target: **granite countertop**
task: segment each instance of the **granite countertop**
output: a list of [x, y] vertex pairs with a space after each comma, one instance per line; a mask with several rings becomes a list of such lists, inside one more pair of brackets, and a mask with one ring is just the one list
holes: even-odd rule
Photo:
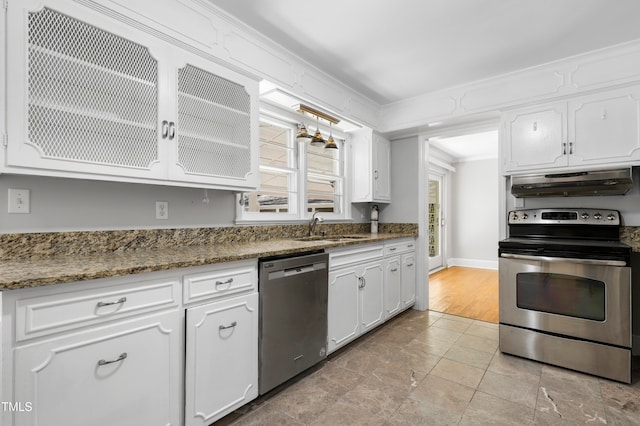
[[408, 232], [374, 234], [352, 234], [363, 238], [344, 241], [330, 241], [326, 240], [300, 241], [293, 238], [274, 239], [267, 241], [229, 242], [221, 244], [207, 244], [196, 246], [180, 246], [157, 248], [146, 248], [129, 251], [47, 256], [0, 260], [0, 290], [7, 290], [56, 284], [166, 270], [286, 254], [293, 254], [313, 250], [375, 242], [406, 237], [415, 237], [416, 233]]

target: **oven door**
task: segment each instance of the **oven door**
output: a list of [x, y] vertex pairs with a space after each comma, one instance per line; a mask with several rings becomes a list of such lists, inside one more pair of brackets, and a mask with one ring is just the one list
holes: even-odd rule
[[612, 266], [622, 262], [613, 261], [569, 259], [563, 258], [530, 256], [502, 253], [499, 262], [499, 315], [500, 323], [550, 333], [628, 348], [631, 348], [631, 268], [627, 266]]

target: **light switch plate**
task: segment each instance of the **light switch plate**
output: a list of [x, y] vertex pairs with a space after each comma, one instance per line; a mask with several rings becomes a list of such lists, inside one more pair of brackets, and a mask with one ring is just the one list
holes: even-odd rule
[[26, 214], [30, 213], [30, 189], [18, 189], [8, 188], [8, 213]]
[[169, 219], [168, 218], [168, 202], [166, 201], [156, 201], [156, 219], [163, 220]]

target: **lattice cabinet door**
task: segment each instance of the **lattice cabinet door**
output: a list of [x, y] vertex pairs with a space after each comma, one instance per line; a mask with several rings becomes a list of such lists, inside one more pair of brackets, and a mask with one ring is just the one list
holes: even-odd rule
[[166, 164], [162, 164], [159, 149], [159, 83], [158, 62], [146, 43], [153, 38], [109, 17], [84, 9], [75, 2], [47, 1], [46, 6], [28, 0], [21, 2], [10, 2], [8, 13], [8, 143], [4, 165], [74, 173], [155, 178], [166, 175]]
[[172, 180], [193, 181], [214, 184], [220, 187], [237, 188], [256, 188], [258, 183], [258, 85], [256, 81], [234, 72], [217, 64], [194, 57], [190, 57], [175, 66], [176, 89], [176, 108], [175, 137], [172, 146], [172, 165], [170, 175]]

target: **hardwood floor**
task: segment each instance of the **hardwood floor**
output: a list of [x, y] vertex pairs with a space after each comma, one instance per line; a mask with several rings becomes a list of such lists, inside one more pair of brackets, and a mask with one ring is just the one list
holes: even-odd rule
[[429, 275], [429, 310], [495, 323], [498, 323], [498, 271], [484, 269], [460, 267], [451, 267]]

